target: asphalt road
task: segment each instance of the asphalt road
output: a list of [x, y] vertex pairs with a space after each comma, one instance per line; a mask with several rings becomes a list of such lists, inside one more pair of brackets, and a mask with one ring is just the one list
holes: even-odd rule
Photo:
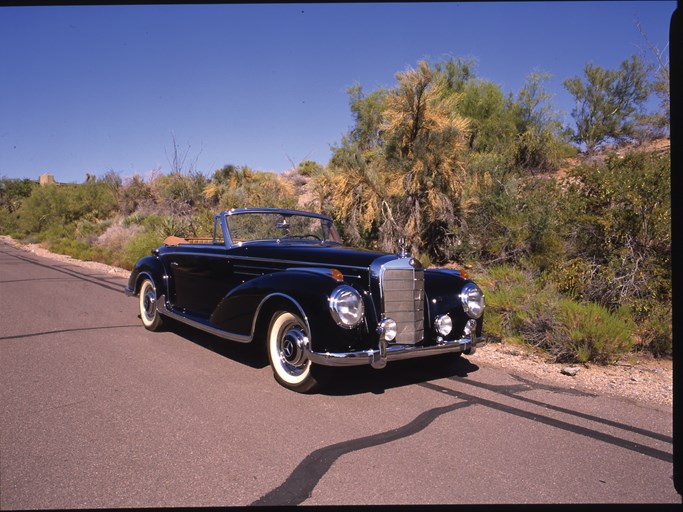
[[562, 503], [682, 503], [672, 483], [672, 410], [547, 386], [478, 363], [476, 353], [444, 368], [425, 359], [392, 363], [383, 370], [353, 368], [336, 370], [334, 383], [323, 395], [299, 395], [278, 386], [265, 362], [247, 346], [233, 344], [180, 325], [162, 334], [145, 331], [138, 318], [136, 300], [124, 296], [125, 280], [33, 255], [0, 243], [0, 505], [1, 509], [262, 505]]

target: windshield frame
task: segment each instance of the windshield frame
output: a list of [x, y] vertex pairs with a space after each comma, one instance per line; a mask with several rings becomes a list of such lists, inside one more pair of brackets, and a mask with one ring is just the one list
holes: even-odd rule
[[[341, 245], [341, 239], [332, 220], [327, 216], [307, 211], [273, 208], [240, 208], [223, 211], [215, 219], [216, 230], [219, 220], [224, 236], [224, 241], [227, 248], [238, 247], [251, 244], [262, 243], [321, 245]], [[244, 237], [236, 236], [234, 220], [243, 215], [250, 215], [273, 216], [271, 227], [275, 227], [283, 230], [283, 236], [269, 236], [261, 238], [252, 238], [244, 239]], [[302, 217], [320, 220], [320, 226], [315, 233], [309, 233], [317, 237], [304, 238], [297, 234], [287, 233], [287, 229], [293, 224], [286, 222], [293, 217]]]

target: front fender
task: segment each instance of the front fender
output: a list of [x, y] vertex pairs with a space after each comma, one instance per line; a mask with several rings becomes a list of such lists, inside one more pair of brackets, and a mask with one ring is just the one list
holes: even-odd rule
[[364, 299], [366, 316], [363, 322], [353, 329], [346, 329], [339, 326], [333, 320], [328, 307], [329, 296], [336, 287], [344, 283], [330, 276], [320, 272], [309, 272], [303, 269], [296, 269], [269, 274], [248, 281], [234, 289], [222, 299], [210, 317], [212, 323], [229, 332], [252, 337], [259, 329], [267, 326], [274, 311], [286, 306], [303, 315], [310, 329], [312, 348], [317, 351], [338, 351], [353, 348], [369, 348], [370, 344], [368, 325], [368, 316], [375, 316], [367, 293], [356, 288]]
[[[427, 269], [425, 273], [425, 293], [428, 306], [428, 324], [431, 328], [436, 315], [449, 314], [453, 321], [453, 331], [446, 339], [454, 339], [460, 336], [469, 317], [464, 311], [460, 297], [463, 286], [471, 279], [464, 278], [457, 270], [445, 269]], [[481, 333], [482, 317], [477, 320], [477, 332]]]

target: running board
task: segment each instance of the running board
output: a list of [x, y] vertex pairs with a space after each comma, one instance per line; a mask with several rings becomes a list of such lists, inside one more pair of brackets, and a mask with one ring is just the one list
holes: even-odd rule
[[166, 302], [165, 295], [161, 295], [156, 302], [157, 311], [163, 315], [218, 337], [232, 341], [243, 343], [248, 343], [252, 341], [252, 336], [230, 333], [219, 328], [210, 322], [202, 319], [178, 313], [167, 307]]

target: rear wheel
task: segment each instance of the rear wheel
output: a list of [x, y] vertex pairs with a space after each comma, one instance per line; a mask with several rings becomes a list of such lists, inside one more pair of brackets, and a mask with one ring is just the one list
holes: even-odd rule
[[305, 324], [299, 316], [288, 311], [278, 311], [273, 316], [266, 336], [268, 357], [276, 380], [283, 386], [296, 392], [305, 393], [312, 391], [319, 385], [319, 380], [316, 376], [320, 369], [314, 366], [312, 362], [307, 358], [305, 348], [309, 341], [309, 336]]
[[151, 331], [157, 331], [161, 330], [164, 324], [164, 320], [157, 310], [156, 304], [157, 298], [156, 289], [152, 280], [145, 278], [140, 287], [139, 298], [139, 303], [140, 317], [145, 328]]

